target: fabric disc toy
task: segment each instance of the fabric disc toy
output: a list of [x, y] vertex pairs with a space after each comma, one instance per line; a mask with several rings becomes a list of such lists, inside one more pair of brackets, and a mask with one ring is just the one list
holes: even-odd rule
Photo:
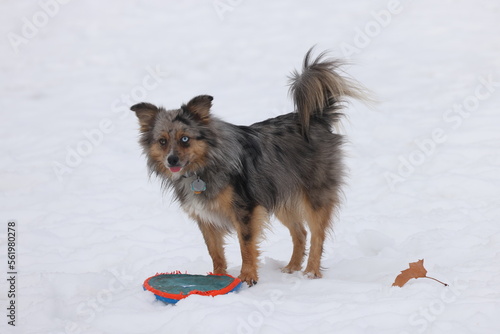
[[199, 275], [183, 274], [179, 271], [171, 273], [161, 273], [146, 279], [143, 285], [144, 289], [150, 291], [155, 295], [156, 299], [167, 303], [174, 304], [180, 300], [192, 295], [215, 296], [235, 291], [240, 287], [242, 282], [237, 278], [227, 275], [212, 274], [204, 275]]

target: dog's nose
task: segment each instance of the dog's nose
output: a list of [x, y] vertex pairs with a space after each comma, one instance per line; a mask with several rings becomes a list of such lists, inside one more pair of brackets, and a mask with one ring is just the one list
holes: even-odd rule
[[167, 157], [167, 161], [170, 166], [176, 166], [179, 162], [179, 157], [175, 155], [171, 155]]

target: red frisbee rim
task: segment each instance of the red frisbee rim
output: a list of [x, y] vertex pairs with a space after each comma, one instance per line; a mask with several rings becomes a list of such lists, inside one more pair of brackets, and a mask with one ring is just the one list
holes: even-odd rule
[[242, 284], [241, 280], [230, 275], [224, 274], [216, 274], [210, 273], [205, 276], [225, 276], [233, 279], [233, 281], [225, 287], [220, 289], [205, 291], [196, 290], [192, 290], [187, 293], [170, 293], [156, 289], [149, 284], [149, 281], [153, 278], [162, 275], [189, 275], [185, 273], [184, 274], [179, 271], [175, 272], [167, 273], [157, 273], [156, 275], [152, 276], [145, 280], [143, 285], [144, 289], [149, 291], [153, 293], [157, 298], [161, 297], [175, 302], [188, 297], [192, 295], [214, 296], [226, 294], [235, 290]]

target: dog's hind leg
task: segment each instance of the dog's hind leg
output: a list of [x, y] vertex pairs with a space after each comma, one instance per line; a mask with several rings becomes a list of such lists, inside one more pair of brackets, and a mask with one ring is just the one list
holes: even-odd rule
[[311, 234], [311, 243], [308, 261], [304, 274], [311, 278], [322, 278], [321, 269], [321, 259], [323, 251], [323, 247], [327, 232], [331, 224], [331, 216], [336, 202], [332, 201], [329, 205], [325, 205], [320, 207], [315, 207], [311, 205], [309, 201], [305, 201], [306, 218]]
[[213, 263], [213, 274], [226, 274], [227, 264], [224, 252], [224, 238], [228, 231], [217, 227], [211, 224], [202, 221], [198, 221], [198, 225], [202, 233], [210, 255], [212, 259]]
[[305, 256], [306, 240], [307, 233], [304, 227], [302, 216], [293, 208], [282, 208], [275, 213], [276, 217], [289, 229], [293, 244], [293, 250], [291, 258], [287, 266], [281, 269], [285, 273], [290, 273], [301, 270], [303, 261]]

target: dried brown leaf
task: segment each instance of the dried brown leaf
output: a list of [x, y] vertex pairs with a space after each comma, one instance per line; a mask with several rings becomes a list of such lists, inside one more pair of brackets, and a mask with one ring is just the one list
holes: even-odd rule
[[424, 267], [423, 262], [425, 261], [422, 259], [416, 262], [410, 263], [409, 264], [409, 268], [400, 272], [402, 273], [398, 275], [395, 280], [392, 286], [396, 286], [403, 287], [403, 285], [407, 283], [410, 279], [415, 278], [421, 278], [426, 277], [427, 271]]
[[425, 269], [423, 264], [424, 260], [422, 259], [415, 262], [409, 264], [409, 268], [405, 270], [401, 271], [401, 273], [396, 278], [392, 286], [396, 286], [403, 287], [410, 279], [415, 278], [426, 278], [431, 279], [440, 283], [445, 286], [449, 285], [439, 280], [432, 277], [427, 276], [427, 270]]

